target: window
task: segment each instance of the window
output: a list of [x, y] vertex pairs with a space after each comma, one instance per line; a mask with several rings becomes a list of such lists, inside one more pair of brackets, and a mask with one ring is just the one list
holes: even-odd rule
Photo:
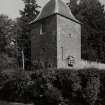
[[42, 52], [46, 52], [46, 49], [44, 48], [42, 48]]
[[46, 26], [45, 22], [42, 22], [40, 26], [40, 35], [44, 34], [46, 31]]
[[71, 36], [73, 35], [69, 34], [69, 38], [73, 37]]
[[68, 59], [68, 65], [69, 67], [73, 67], [75, 62], [74, 57], [72, 56], [68, 56], [67, 61]]

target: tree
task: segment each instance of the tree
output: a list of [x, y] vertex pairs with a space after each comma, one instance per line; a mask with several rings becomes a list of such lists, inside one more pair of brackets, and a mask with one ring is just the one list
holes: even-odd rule
[[[31, 31], [31, 26], [28, 24], [34, 19], [35, 19], [39, 12], [38, 9], [39, 7], [37, 3], [36, 4], [36, 0], [23, 0], [23, 1], [25, 5], [24, 10], [21, 10], [20, 12], [21, 16], [18, 20], [17, 18], [18, 22], [17, 21], [18, 25], [20, 28], [17, 29], [19, 29], [18, 34], [18, 35], [17, 39], [19, 48], [21, 53], [19, 54], [21, 55], [19, 59], [20, 61], [20, 67], [22, 62], [23, 66], [22, 64], [24, 70], [24, 68], [26, 69], [30, 69], [31, 61], [31, 45], [30, 47], [31, 43], [30, 39]], [[25, 64], [25, 68], [24, 66]]]
[[15, 39], [14, 34], [15, 36], [13, 29], [14, 31], [13, 27], [14, 28], [13, 26], [15, 25], [15, 22], [12, 20], [7, 17], [9, 16], [4, 15], [0, 15], [0, 67], [1, 69], [5, 67], [9, 66], [9, 64], [14, 62], [14, 61], [12, 62], [13, 59], [10, 59], [10, 57], [15, 59], [15, 62], [16, 61], [15, 57], [16, 59], [16, 53], [14, 48], [15, 44], [14, 41]]
[[7, 32], [9, 28], [11, 20], [10, 22], [8, 18], [9, 17], [2, 15], [0, 15], [0, 53], [5, 52], [7, 44], [7, 42], [6, 38], [8, 34], [7, 33]]
[[[104, 51], [105, 45], [105, 41], [104, 43], [105, 35], [105, 16], [104, 5], [103, 5], [97, 0], [71, 0], [68, 4], [72, 12], [78, 19], [79, 20], [83, 23], [82, 26], [82, 55], [83, 55], [82, 57], [89, 60], [105, 62], [104, 58], [105, 56], [105, 49]], [[90, 54], [91, 51], [94, 54]]]

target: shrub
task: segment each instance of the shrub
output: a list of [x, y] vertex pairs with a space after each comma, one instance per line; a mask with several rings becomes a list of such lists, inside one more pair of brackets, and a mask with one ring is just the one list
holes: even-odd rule
[[100, 90], [100, 79], [98, 75], [94, 73], [90, 72], [88, 76], [87, 77], [87, 81], [86, 88], [82, 89], [84, 90], [83, 96], [86, 100], [86, 102], [90, 105], [94, 105], [98, 98], [98, 97]]
[[[15, 101], [20, 101], [20, 102], [25, 100], [26, 103], [28, 98], [26, 95], [26, 93], [28, 86], [28, 85], [30, 81], [29, 77], [25, 72], [21, 72], [17, 71], [19, 72], [12, 73], [6, 76], [9, 78], [5, 80], [2, 84], [2, 86], [0, 90], [0, 97], [2, 100]], [[3, 74], [4, 76], [4, 73]]]
[[71, 70], [62, 69], [58, 70], [37, 70], [33, 72], [18, 72], [11, 76], [13, 77], [6, 83], [5, 84], [1, 90], [0, 93], [2, 93], [2, 98], [13, 101], [28, 102], [32, 102], [36, 105], [97, 105], [99, 104], [104, 105], [104, 101], [105, 97], [104, 95], [105, 91], [105, 71], [100, 71], [96, 69], [86, 69], [75, 71], [77, 70]]

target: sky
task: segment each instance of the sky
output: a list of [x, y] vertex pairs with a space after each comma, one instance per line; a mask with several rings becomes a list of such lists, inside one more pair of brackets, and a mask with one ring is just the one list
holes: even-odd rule
[[[24, 4], [22, 0], [0, 0], [0, 14], [5, 14], [9, 16], [10, 18], [14, 18], [19, 17], [19, 10], [22, 10], [24, 8]], [[37, 0], [40, 5], [42, 6], [49, 0]]]
[[5, 14], [12, 18], [17, 18], [15, 17], [19, 16], [19, 9], [22, 9], [24, 6], [23, 2], [21, 1], [23, 0], [0, 0], [0, 14]]
[[[9, 17], [13, 19], [17, 17], [19, 17], [19, 10], [22, 10], [24, 7], [24, 2], [23, 4], [22, 0], [0, 0], [0, 14], [4, 14], [9, 16]], [[37, 0], [38, 2], [41, 6], [42, 8], [44, 4], [48, 1], [50, 0]], [[102, 3], [105, 3], [105, 0], [101, 0]], [[69, 0], [63, 0], [67, 2]]]

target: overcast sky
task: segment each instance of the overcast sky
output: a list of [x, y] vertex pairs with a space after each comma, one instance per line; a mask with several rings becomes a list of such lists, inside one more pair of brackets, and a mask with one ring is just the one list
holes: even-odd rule
[[[24, 4], [22, 0], [0, 0], [0, 14], [5, 14], [12, 18], [15, 18], [19, 16], [19, 10], [22, 10], [24, 6]], [[40, 5], [42, 6], [49, 0], [37, 0]]]
[[[0, 14], [5, 14], [9, 16], [10, 18], [14, 18], [19, 17], [19, 10], [21, 9], [22, 10], [24, 6], [23, 2], [21, 1], [23, 0], [0, 0]], [[42, 6], [48, 1], [50, 0], [37, 0], [40, 5]], [[105, 2], [105, 0], [102, 0], [100, 1]], [[63, 0], [67, 2], [69, 0]]]

